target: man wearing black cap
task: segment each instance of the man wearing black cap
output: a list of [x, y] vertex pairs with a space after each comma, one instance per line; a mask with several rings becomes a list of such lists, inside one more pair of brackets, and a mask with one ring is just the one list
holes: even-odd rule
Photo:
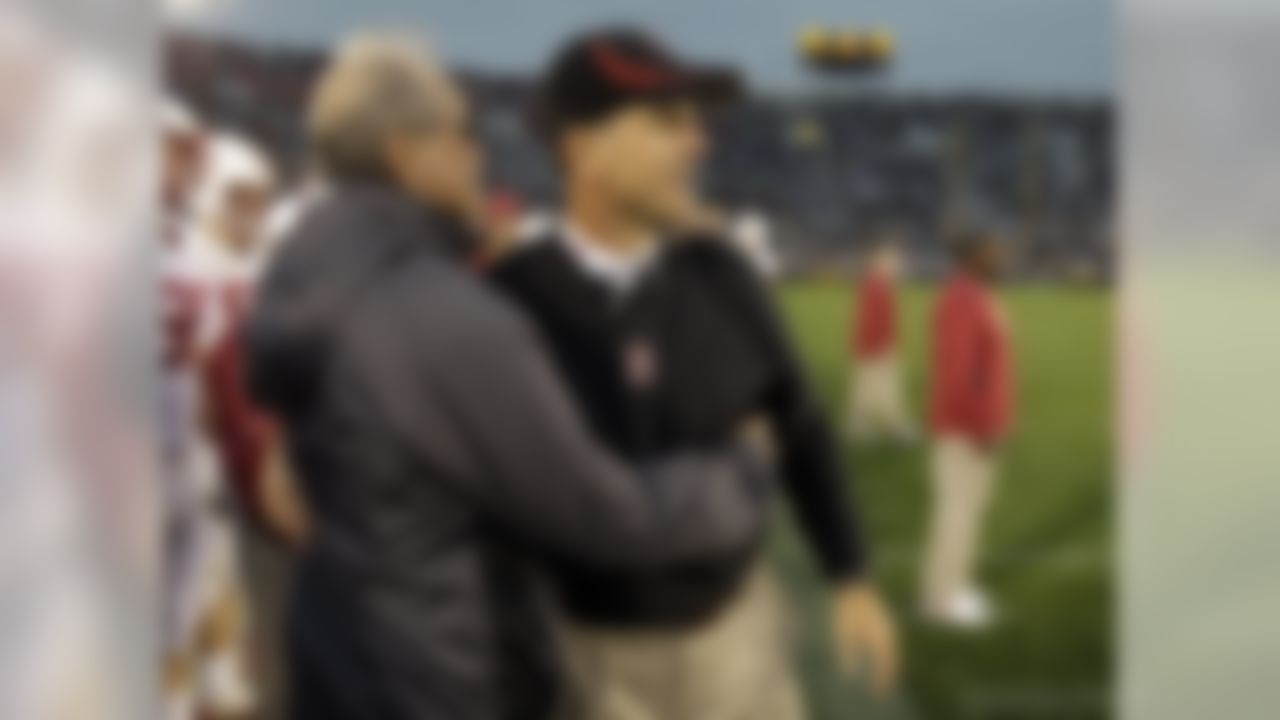
[[[535, 320], [596, 434], [624, 457], [640, 460], [714, 444], [757, 421], [766, 420], [778, 451], [785, 487], [833, 589], [837, 648], [846, 662], [869, 658], [877, 690], [888, 691], [896, 674], [896, 636], [890, 617], [870, 582], [865, 549], [825, 418], [807, 389], [796, 357], [767, 292], [725, 239], [712, 229], [694, 188], [707, 143], [700, 120], [703, 106], [731, 100], [741, 91], [733, 72], [683, 65], [648, 37], [630, 30], [609, 30], [577, 38], [553, 63], [542, 90], [537, 118], [563, 173], [563, 220], [540, 238], [532, 238], [495, 267], [495, 279]], [[788, 662], [781, 608], [767, 572], [763, 571], [760, 536], [712, 560], [636, 572], [552, 558], [569, 619], [566, 643], [571, 673], [573, 716], [582, 720], [793, 719], [805, 716]]]

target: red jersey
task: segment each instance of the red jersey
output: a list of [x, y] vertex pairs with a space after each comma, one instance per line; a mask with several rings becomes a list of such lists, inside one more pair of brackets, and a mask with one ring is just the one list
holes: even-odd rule
[[259, 514], [258, 487], [259, 477], [267, 452], [275, 440], [276, 431], [272, 419], [253, 403], [248, 393], [246, 359], [242, 331], [250, 309], [260, 268], [259, 257], [235, 257], [218, 247], [212, 239], [201, 237], [198, 260], [205, 279], [209, 301], [224, 320], [218, 333], [211, 340], [202, 364], [203, 393], [207, 399], [207, 416], [214, 446], [218, 454], [223, 473], [244, 508], [255, 517]]
[[864, 274], [857, 290], [858, 299], [854, 337], [854, 354], [860, 358], [873, 358], [880, 357], [894, 349], [897, 338], [897, 315], [896, 296], [892, 281], [882, 272], [872, 271]]
[[1014, 385], [1012, 352], [1006, 320], [995, 295], [984, 285], [968, 273], [959, 272], [948, 281], [937, 303], [933, 320], [932, 423], [936, 434], [959, 434], [984, 442], [996, 441], [1006, 435], [1013, 422]]
[[232, 286], [219, 287], [217, 301], [222, 303], [230, 324], [228, 332], [223, 334], [211, 350], [205, 369], [206, 392], [209, 398], [212, 426], [224, 473], [247, 510], [252, 514], [258, 513], [258, 478], [268, 450], [274, 439], [275, 431], [271, 418], [254, 405], [248, 394], [245, 351], [240, 332], [248, 312], [251, 289]]

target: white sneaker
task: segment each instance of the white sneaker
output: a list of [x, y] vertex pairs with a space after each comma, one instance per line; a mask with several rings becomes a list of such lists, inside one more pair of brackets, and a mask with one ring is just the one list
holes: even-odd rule
[[995, 613], [991, 603], [986, 593], [976, 588], [967, 588], [952, 597], [941, 609], [926, 613], [931, 621], [959, 630], [977, 631], [986, 629], [994, 623]]
[[240, 717], [249, 715], [256, 708], [257, 698], [253, 684], [248, 677], [244, 663], [236, 652], [228, 651], [221, 651], [209, 658], [202, 669], [201, 684], [203, 698], [209, 709], [221, 716]]

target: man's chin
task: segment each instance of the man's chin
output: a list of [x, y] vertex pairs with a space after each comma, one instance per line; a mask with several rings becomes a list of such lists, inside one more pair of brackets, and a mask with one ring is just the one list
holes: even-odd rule
[[654, 232], [665, 234], [675, 234], [699, 230], [705, 225], [708, 212], [706, 206], [696, 200], [684, 198], [674, 198], [670, 200], [661, 199], [646, 205], [635, 205], [631, 214], [634, 221], [647, 227], [652, 228]]

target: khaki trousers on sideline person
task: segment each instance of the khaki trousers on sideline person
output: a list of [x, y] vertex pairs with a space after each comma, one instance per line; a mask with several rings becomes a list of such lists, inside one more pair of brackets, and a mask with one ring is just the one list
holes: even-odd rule
[[932, 484], [931, 517], [922, 585], [924, 608], [941, 609], [958, 593], [973, 585], [983, 521], [989, 503], [996, 474], [996, 454], [967, 438], [956, 436], [944, 436], [935, 440], [932, 450], [931, 465]]
[[568, 661], [570, 700], [566, 720], [804, 720], [806, 715], [794, 675], [785, 603], [770, 571], [757, 569], [729, 605], [704, 625], [689, 630], [617, 631], [569, 626], [565, 633], [565, 649]]
[[913, 425], [908, 415], [904, 399], [900, 364], [895, 354], [888, 353], [880, 357], [861, 359], [852, 367], [849, 400], [849, 429], [852, 437], [859, 440], [872, 440], [887, 435], [898, 439], [910, 437], [914, 433]]

